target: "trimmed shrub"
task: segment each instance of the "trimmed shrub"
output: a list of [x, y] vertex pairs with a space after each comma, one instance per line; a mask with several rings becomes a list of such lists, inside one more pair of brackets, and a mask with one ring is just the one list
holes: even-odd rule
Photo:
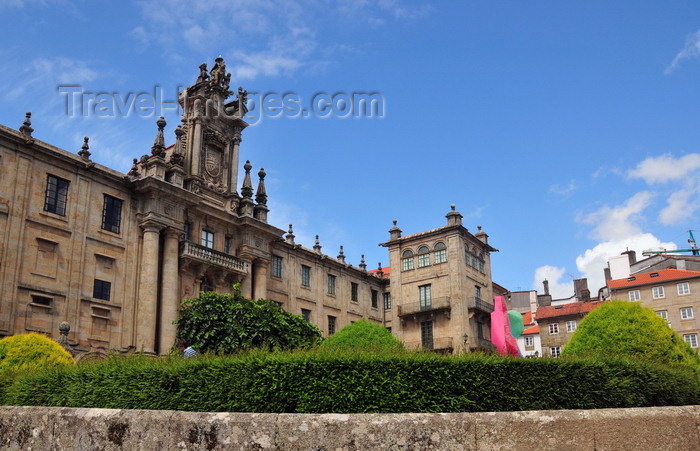
[[43, 335], [35, 333], [21, 334], [6, 337], [0, 340], [0, 372], [14, 372], [33, 371], [66, 366], [75, 364], [73, 357], [57, 342]]
[[320, 350], [354, 350], [372, 352], [395, 352], [405, 350], [400, 340], [393, 336], [389, 330], [379, 324], [373, 323], [363, 318], [353, 323], [348, 325], [323, 341], [320, 346]]
[[258, 351], [238, 354], [232, 357], [204, 355], [197, 359], [131, 357], [109, 359], [65, 369], [21, 375], [7, 390], [5, 404], [80, 407], [203, 411], [302, 413], [329, 413], [448, 412], [607, 408], [699, 404], [700, 400], [700, 384], [692, 371], [685, 368], [671, 368], [632, 361], [601, 359], [519, 359], [485, 355], [469, 356], [442, 356], [431, 353], [373, 354], [339, 351], [335, 353], [295, 352], [267, 353]]
[[311, 347], [321, 340], [321, 333], [316, 326], [307, 321], [300, 315], [294, 315], [285, 311], [275, 302], [263, 299], [251, 300], [241, 296], [240, 285], [235, 285], [233, 294], [219, 294], [215, 292], [201, 292], [199, 298], [184, 300], [180, 310], [181, 316], [177, 321], [177, 337], [187, 340], [191, 346], [200, 352], [232, 353], [257, 348], [272, 350], [286, 350]]
[[665, 321], [650, 309], [642, 306], [638, 302], [618, 301], [609, 301], [587, 314], [564, 349], [563, 355], [580, 357], [601, 356], [612, 356], [629, 358], [658, 364], [690, 366], [700, 371], [700, 356], [671, 329]]

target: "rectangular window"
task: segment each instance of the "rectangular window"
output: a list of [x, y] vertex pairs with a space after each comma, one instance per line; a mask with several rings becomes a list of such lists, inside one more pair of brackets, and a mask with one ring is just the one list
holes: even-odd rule
[[428, 349], [433, 349], [434, 345], [433, 344], [433, 321], [422, 321], [421, 324], [421, 343], [423, 348]]
[[391, 297], [390, 293], [383, 293], [384, 306], [385, 310], [387, 310], [391, 309]]
[[328, 315], [328, 333], [329, 335], [333, 335], [335, 333], [336, 329], [336, 317], [334, 316]]
[[697, 334], [693, 333], [691, 334], [684, 334], [683, 337], [684, 341], [686, 341], [691, 347], [692, 348], [696, 348], [698, 347], [698, 343]]
[[97, 279], [94, 279], [93, 298], [108, 301], [110, 300], [111, 282], [101, 280]]
[[632, 290], [628, 292], [629, 300], [632, 301], [639, 301], [640, 299], [640, 291], [638, 290]]
[[446, 249], [439, 249], [441, 250], [436, 250], [434, 253], [435, 264], [443, 263], [447, 261], [446, 254]]
[[526, 336], [525, 338], [524, 336], [524, 343], [526, 347], [533, 347], [534, 345], [534, 337], [530, 336]]
[[414, 260], [412, 256], [411, 257], [407, 257], [402, 259], [402, 268], [405, 272], [405, 270], [410, 270], [414, 269]]
[[666, 321], [668, 321], [668, 314], [667, 310], [664, 310], [660, 311], [656, 311], [656, 314], [662, 318]]
[[685, 307], [680, 309], [681, 320], [682, 319], [692, 319], [693, 317], [693, 311], [692, 307]]
[[664, 298], [665, 296], [664, 291], [664, 287], [662, 286], [658, 286], [656, 287], [652, 287], [652, 294], [654, 299]]
[[202, 232], [201, 241], [201, 245], [207, 248], [213, 249], [214, 247], [214, 233], [203, 229]]
[[307, 309], [303, 309], [302, 307], [301, 312], [301, 314], [304, 320], [305, 320], [308, 322], [312, 321], [311, 320], [311, 311]]
[[472, 256], [471, 259], [471, 264], [474, 269], [477, 269], [478, 267], [478, 260], [476, 256]]
[[559, 330], [558, 323], [550, 323], [549, 326], [549, 334], [558, 334], [559, 332]]
[[67, 199], [67, 194], [69, 183], [69, 181], [56, 177], [52, 175], [48, 175], [45, 196], [45, 201], [44, 210], [58, 215], [65, 216], [65, 212]]
[[418, 257], [418, 267], [425, 267], [430, 265], [430, 255], [429, 253], [425, 253], [423, 254], [419, 254]]
[[189, 223], [185, 223], [183, 227], [183, 230], [184, 234], [183, 238], [185, 241], [189, 241], [190, 240], [191, 230], [191, 226]]
[[230, 254], [231, 248], [231, 238], [229, 237], [225, 237], [224, 240], [224, 252], [228, 254]]
[[281, 278], [282, 276], [282, 257], [276, 256], [273, 255], [273, 261], [272, 276], [275, 277]]
[[481, 299], [481, 287], [479, 286], [475, 286], [475, 296], [477, 299]]
[[481, 273], [485, 273], [485, 266], [484, 261], [480, 260], [479, 261], [479, 270]]
[[358, 293], [359, 287], [357, 283], [351, 282], [351, 300], [355, 302], [358, 302], [359, 297]]
[[310, 267], [303, 265], [301, 267], [301, 285], [304, 286], [309, 287], [310, 285]]
[[336, 276], [334, 275], [328, 274], [327, 285], [328, 283], [328, 294], [336, 295]]
[[559, 357], [561, 353], [561, 346], [553, 346], [555, 347], [550, 347], [550, 355], [555, 358]]
[[374, 308], [378, 308], [378, 292], [375, 290], [371, 290], [371, 307]]
[[32, 295], [32, 303], [47, 306], [51, 306], [52, 300], [52, 298], [43, 296], [36, 295]]
[[429, 310], [431, 307], [432, 298], [431, 300], [431, 285], [424, 285], [419, 287], [419, 294], [420, 310]]
[[113, 197], [105, 194], [104, 197], [104, 202], [102, 218], [102, 229], [115, 233], [120, 233], [120, 228], [122, 204], [122, 200]]
[[690, 293], [689, 287], [689, 283], [688, 282], [684, 282], [682, 283], [678, 283], [677, 285], [678, 295], [686, 295]]
[[575, 320], [567, 320], [566, 323], [567, 332], [572, 332], [576, 331], [577, 327], [577, 321]]

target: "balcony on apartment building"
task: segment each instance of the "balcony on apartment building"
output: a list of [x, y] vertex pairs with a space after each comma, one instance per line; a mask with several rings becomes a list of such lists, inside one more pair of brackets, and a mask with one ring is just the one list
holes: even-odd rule
[[473, 310], [480, 311], [484, 313], [490, 313], [494, 311], [494, 307], [492, 303], [489, 303], [477, 297], [472, 297], [467, 299], [467, 304], [468, 310]]
[[187, 259], [216, 266], [227, 270], [245, 274], [249, 274], [249, 266], [248, 262], [231, 255], [188, 241], [182, 241], [180, 244], [180, 258]]
[[397, 315], [400, 317], [405, 317], [411, 315], [419, 315], [426, 312], [435, 313], [443, 311], [448, 312], [451, 310], [450, 298], [446, 295], [445, 297], [433, 298], [427, 302], [415, 302], [398, 305]]

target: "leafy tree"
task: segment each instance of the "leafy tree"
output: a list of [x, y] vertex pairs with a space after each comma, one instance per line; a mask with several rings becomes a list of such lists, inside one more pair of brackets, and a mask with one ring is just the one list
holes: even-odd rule
[[574, 356], [607, 356], [626, 357], [644, 361], [670, 365], [682, 365], [700, 368], [700, 356], [671, 329], [666, 322], [651, 309], [641, 306], [638, 302], [618, 301], [609, 301], [598, 307], [586, 315], [564, 350], [563, 355]]
[[234, 287], [234, 294], [219, 294], [215, 292], [201, 292], [198, 298], [183, 301], [180, 310], [181, 316], [177, 321], [177, 338], [184, 338], [196, 349], [201, 352], [212, 351], [222, 353], [230, 353], [255, 348], [287, 350], [315, 345], [321, 338], [321, 334], [317, 327], [297, 315], [286, 312], [273, 301], [263, 299], [251, 300], [241, 296], [239, 284]]
[[35, 333], [21, 334], [6, 337], [0, 340], [0, 373], [5, 372], [14, 372], [38, 370], [73, 365], [75, 364], [73, 357], [57, 342], [43, 335]]
[[354, 323], [348, 325], [336, 333], [332, 335], [321, 343], [320, 349], [325, 350], [358, 350], [374, 352], [391, 352], [400, 351], [404, 349], [400, 340], [393, 336], [389, 330], [379, 324], [373, 323], [364, 319], [360, 319]]

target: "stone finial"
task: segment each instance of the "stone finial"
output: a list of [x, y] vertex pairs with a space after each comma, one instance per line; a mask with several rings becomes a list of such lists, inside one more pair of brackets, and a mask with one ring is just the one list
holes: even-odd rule
[[251, 180], [250, 173], [252, 166], [249, 160], [247, 160], [244, 166], [245, 174], [243, 184], [241, 189], [241, 193], [243, 198], [252, 198], [253, 194], [252, 182]]
[[78, 153], [82, 160], [88, 162], [86, 161], [90, 161], [90, 157], [91, 153], [89, 151], [89, 144], [88, 146], [89, 137], [85, 136], [87, 137], [84, 137], [84, 141], [80, 151]]
[[337, 257], [337, 260], [341, 262], [345, 263], [345, 257], [344, 252], [343, 245], [340, 245], [339, 253]]
[[152, 147], [152, 155], [159, 157], [165, 157], [165, 143], [163, 130], [167, 124], [162, 115], [157, 122], [158, 129], [154, 143]]
[[486, 244], [488, 244], [488, 234], [482, 231], [482, 227], [483, 226], [479, 225], [476, 227], [478, 228], [478, 232], [476, 233], [475, 237], [481, 241]]
[[170, 163], [177, 166], [184, 167], [184, 154], [182, 138], [186, 133], [181, 124], [175, 129], [176, 141], [175, 146], [173, 152], [170, 157]]
[[397, 221], [395, 218], [393, 221], [393, 227], [389, 230], [390, 236], [390, 240], [394, 240], [400, 238], [401, 236], [402, 231], [397, 226]]
[[378, 262], [378, 265], [376, 273], [380, 278], [383, 278], [384, 273], [383, 270], [381, 262]]
[[456, 210], [455, 204], [451, 204], [451, 211], [446, 215], [447, 221], [447, 225], [462, 225], [462, 220], [463, 216], [458, 212]]
[[363, 253], [361, 256], [361, 263], [359, 264], [359, 268], [364, 271], [366, 271], [367, 266], [365, 262], [365, 257]]
[[285, 241], [289, 244], [295, 244], [294, 241], [295, 236], [293, 233], [293, 229], [292, 224], [289, 224], [289, 227], [287, 235], [285, 235]]
[[267, 198], [265, 186], [264, 181], [266, 174], [263, 167], [258, 173], [259, 178], [259, 182], [256, 194], [255, 199], [257, 203], [262, 205], [266, 205]]
[[19, 131], [24, 135], [29, 138], [32, 134], [34, 130], [31, 126], [31, 112], [26, 112], [25, 119], [22, 125], [21, 127], [20, 125]]
[[320, 254], [322, 246], [320, 245], [319, 236], [320, 235], [316, 235], [315, 238], [315, 243], [313, 247], [314, 251]]
[[138, 161], [138, 159], [134, 158], [133, 163], [131, 168], [127, 174], [130, 177], [135, 178], [139, 176]]
[[57, 340], [60, 345], [73, 356], [75, 355], [75, 351], [72, 348], [69, 343], [68, 334], [70, 330], [70, 323], [64, 321], [59, 324], [59, 333], [60, 331], [59, 339]]

